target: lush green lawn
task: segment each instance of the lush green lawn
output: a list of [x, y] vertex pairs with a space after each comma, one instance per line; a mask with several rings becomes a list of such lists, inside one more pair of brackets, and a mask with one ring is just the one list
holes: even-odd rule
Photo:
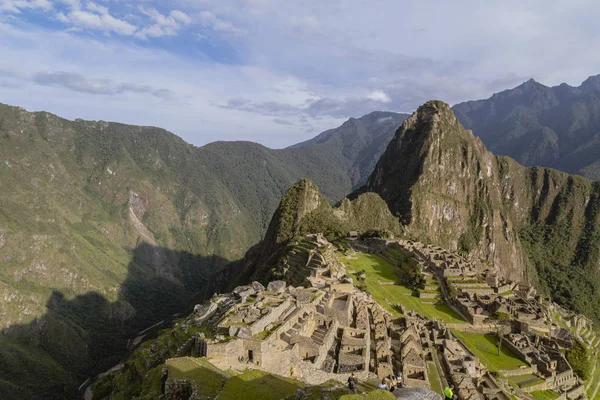
[[413, 309], [425, 317], [434, 318], [449, 323], [468, 323], [461, 318], [459, 314], [446, 305], [442, 304], [434, 304], [430, 301], [424, 301], [416, 297], [412, 296], [412, 290], [405, 286], [401, 285], [381, 285], [379, 281], [388, 282], [390, 281], [395, 282], [399, 280], [399, 276], [395, 272], [397, 268], [380, 257], [376, 255], [361, 253], [357, 253], [357, 258], [347, 258], [342, 255], [338, 255], [339, 259], [351, 269], [358, 271], [365, 270], [367, 290], [383, 307], [394, 314], [399, 316], [400, 312], [389, 304], [388, 301], [393, 304], [401, 304], [408, 309]]
[[595, 360], [597, 362], [597, 366], [593, 374], [588, 382], [589, 384], [586, 391], [588, 396], [591, 400], [600, 400], [600, 390], [594, 395], [596, 389], [600, 383], [600, 357]]
[[442, 383], [440, 379], [439, 375], [434, 363], [432, 362], [428, 362], [428, 371], [429, 381], [431, 386], [431, 390], [439, 394], [442, 394], [443, 390]]
[[553, 400], [559, 397], [559, 396], [560, 395], [553, 391], [549, 390], [544, 390], [546, 391], [535, 391], [531, 393], [536, 400]]
[[257, 370], [253, 370], [237, 376], [230, 378], [225, 385], [219, 397], [220, 400], [279, 400], [295, 394], [298, 388], [305, 386], [303, 383], [287, 378], [276, 376]]
[[479, 357], [481, 362], [491, 371], [508, 370], [516, 369], [527, 365], [505, 346], [502, 346], [500, 356], [498, 356], [498, 350], [497, 346], [498, 342], [496, 335], [485, 335], [481, 334], [464, 332], [453, 330], [453, 332], [475, 355]]
[[202, 396], [215, 397], [221, 391], [224, 380], [228, 378], [205, 359], [199, 358], [186, 358], [169, 359], [165, 364], [169, 370], [169, 379], [186, 379], [192, 382]]
[[508, 379], [517, 385], [517, 386], [522, 387], [527, 387], [535, 385], [542, 382], [544, 380], [533, 374], [524, 374], [526, 375], [523, 375], [513, 376]]

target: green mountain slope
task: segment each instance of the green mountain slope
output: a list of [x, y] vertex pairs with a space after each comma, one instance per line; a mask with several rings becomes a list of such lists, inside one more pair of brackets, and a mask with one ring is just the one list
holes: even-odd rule
[[[368, 117], [351, 120], [323, 142], [275, 151], [253, 143], [214, 143], [197, 149], [163, 129], [102, 122], [68, 121], [47, 113], [30, 113], [20, 108], [0, 105], [0, 299], [0, 325], [4, 333], [18, 339], [10, 346], [0, 345], [6, 356], [0, 363], [0, 370], [13, 368], [7, 361], [28, 353], [39, 355], [38, 369], [20, 370], [15, 383], [36, 382], [36, 375], [62, 371], [51, 376], [69, 379], [52, 379], [31, 388], [33, 399], [54, 385], [73, 394], [73, 384], [113, 364], [124, 353], [127, 340], [135, 333], [180, 311], [192, 302], [218, 291], [228, 276], [219, 273], [228, 262], [242, 258], [248, 249], [261, 239], [284, 191], [300, 178], [308, 176], [324, 187], [327, 199], [338, 200], [366, 178], [373, 166], [367, 155], [382, 151], [401, 115], [385, 114], [386, 121]], [[15, 382], [3, 377], [0, 392], [13, 390]], [[375, 131], [388, 130], [387, 134], [367, 135], [371, 127]], [[360, 140], [351, 140], [360, 131]]]
[[286, 253], [294, 248], [293, 242], [308, 234], [323, 233], [326, 238], [332, 241], [346, 236], [349, 231], [378, 231], [398, 236], [402, 234], [402, 228], [397, 219], [392, 215], [385, 202], [376, 193], [366, 193], [351, 201], [346, 198], [335, 207], [331, 206], [315, 185], [309, 179], [303, 179], [291, 187], [283, 197], [278, 208], [275, 212], [263, 241], [249, 250], [245, 258], [238, 263], [234, 270], [242, 273], [238, 281], [232, 281], [228, 288], [232, 289], [236, 284], [242, 284], [256, 280], [266, 283], [272, 280], [281, 278]]
[[455, 250], [460, 250], [493, 262], [510, 278], [531, 280], [556, 301], [600, 321], [600, 314], [596, 305], [600, 299], [600, 288], [598, 284], [598, 266], [600, 262], [600, 184], [551, 169], [523, 167], [510, 158], [493, 156], [471, 132], [464, 129], [448, 105], [437, 100], [425, 104], [402, 125], [377, 165], [366, 186], [356, 193], [374, 192], [380, 195], [403, 224], [408, 235]]
[[471, 101], [455, 105], [453, 109], [459, 119], [467, 129], [472, 129], [495, 154], [511, 156], [523, 165], [551, 167], [570, 173], [582, 175], [592, 180], [600, 180], [600, 76], [591, 76], [578, 87], [574, 87], [564, 84], [554, 87], [548, 87], [534, 81], [530, 80], [515, 88], [498, 93], [485, 100]]

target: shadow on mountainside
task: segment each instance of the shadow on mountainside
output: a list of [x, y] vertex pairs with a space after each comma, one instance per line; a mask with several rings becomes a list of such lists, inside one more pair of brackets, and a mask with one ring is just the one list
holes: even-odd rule
[[7, 334], [0, 334], [0, 399], [61, 399], [82, 398], [76, 387], [89, 377], [105, 371], [117, 364], [127, 355], [128, 341], [141, 331], [163, 320], [170, 320], [178, 312], [190, 311], [194, 304], [202, 301], [219, 291], [227, 278], [225, 265], [230, 262], [222, 257], [196, 255], [183, 251], [175, 251], [143, 243], [132, 250], [127, 277], [120, 287], [118, 293], [118, 300], [111, 302], [97, 292], [90, 292], [69, 299], [61, 291], [53, 291], [46, 304], [47, 312], [31, 323], [6, 328]]

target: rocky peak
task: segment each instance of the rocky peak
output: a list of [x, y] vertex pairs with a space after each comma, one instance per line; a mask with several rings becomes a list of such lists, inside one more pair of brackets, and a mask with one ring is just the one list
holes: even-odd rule
[[600, 75], [594, 75], [596, 76], [591, 76], [586, 79], [581, 85], [580, 88], [584, 90], [589, 92], [593, 92], [600, 91]]
[[524, 268], [523, 254], [518, 241], [518, 236], [510, 224], [506, 224], [508, 217], [500, 212], [501, 186], [497, 181], [499, 173], [496, 159], [471, 132], [464, 129], [448, 105], [440, 101], [430, 101], [421, 106], [401, 127], [380, 160], [363, 191], [377, 192], [387, 203], [390, 209], [400, 220], [409, 234], [427, 241], [455, 250], [473, 251], [479, 256], [505, 267], [506, 276], [520, 277]]

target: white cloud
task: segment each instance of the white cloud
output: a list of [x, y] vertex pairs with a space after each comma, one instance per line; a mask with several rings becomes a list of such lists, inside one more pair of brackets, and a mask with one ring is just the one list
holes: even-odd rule
[[147, 9], [141, 8], [142, 13], [151, 18], [155, 23], [136, 32], [136, 37], [144, 39], [148, 37], [154, 37], [171, 36], [176, 35], [183, 25], [187, 25], [192, 22], [192, 18], [185, 13], [179, 10], [172, 10], [168, 16], [162, 14], [154, 9]]
[[22, 9], [40, 9], [46, 11], [52, 9], [52, 2], [49, 0], [0, 0], [0, 12], [20, 13]]
[[393, 100], [383, 91], [379, 90], [374, 90], [366, 97], [369, 99], [377, 102], [384, 103], [389, 103]]
[[[4, 101], [65, 112], [72, 116], [122, 119], [127, 122], [152, 123], [172, 128], [198, 144], [219, 137], [261, 141], [269, 145], [287, 145], [306, 138], [304, 130], [330, 128], [347, 117], [356, 117], [377, 109], [408, 112], [433, 97], [451, 103], [490, 96], [493, 92], [512, 87], [531, 77], [547, 85], [567, 82], [575, 86], [590, 75], [600, 72], [600, 54], [591, 50], [600, 30], [595, 17], [600, 11], [600, 5], [587, 0], [571, 0], [548, 8], [543, 0], [516, 1], [475, 5], [470, 1], [441, 2], [434, 7], [422, 2], [399, 2], [392, 0], [304, 0], [300, 1], [248, 0], [178, 0], [169, 3], [156, 0], [81, 0], [54, 0], [55, 12], [46, 14], [42, 8], [28, 8], [41, 16], [55, 15], [59, 26], [83, 31], [57, 38], [56, 33], [25, 27], [27, 15], [14, 5], [35, 2], [23, 0], [0, 0], [6, 24], [14, 24], [8, 37], [0, 27], [0, 62], [15, 70], [36, 65], [34, 73], [56, 74], [65, 71], [83, 76], [85, 80], [61, 79], [49, 86], [16, 77], [3, 77], [3, 86], [27, 85], [27, 90], [3, 89]], [[121, 83], [170, 89], [174, 98], [185, 99], [186, 106], [164, 107], [154, 114], [147, 111], [163, 100], [149, 91], [115, 90]], [[170, 53], [153, 46], [152, 38], [169, 35], [179, 41]], [[97, 100], [103, 97], [92, 93], [102, 79], [110, 79], [111, 104]], [[87, 31], [110, 34], [91, 45], [83, 39]], [[146, 39], [141, 50], [131, 38]], [[77, 24], [71, 13], [82, 12]], [[278, 135], [282, 128], [289, 136]]]
[[206, 27], [216, 32], [227, 33], [237, 35], [243, 35], [247, 33], [244, 29], [237, 28], [229, 21], [220, 18], [210, 11], [203, 11], [198, 14], [199, 21]]
[[83, 28], [101, 31], [108, 33], [114, 33], [126, 36], [131, 36], [136, 32], [137, 28], [128, 22], [111, 15], [108, 8], [97, 4], [93, 2], [87, 2], [86, 5], [87, 10], [81, 10], [79, 1], [67, 0], [63, 0], [71, 9], [68, 13], [58, 12], [55, 17], [61, 22], [77, 28]]

